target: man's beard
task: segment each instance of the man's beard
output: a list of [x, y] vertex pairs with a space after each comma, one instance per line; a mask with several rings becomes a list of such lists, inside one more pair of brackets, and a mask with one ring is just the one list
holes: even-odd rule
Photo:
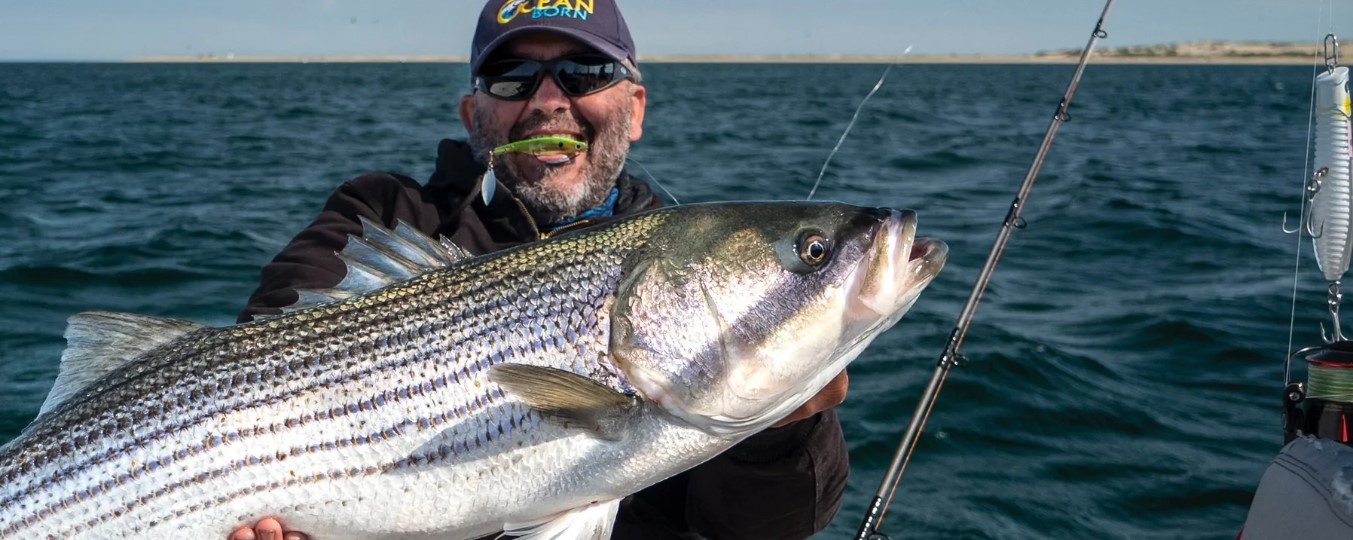
[[582, 171], [582, 183], [565, 187], [564, 191], [549, 182], [562, 170], [547, 165], [541, 178], [533, 182], [525, 180], [525, 176], [513, 159], [498, 159], [494, 164], [494, 171], [499, 181], [519, 198], [540, 225], [560, 222], [601, 205], [613, 188], [622, 169], [629, 147], [629, 136], [631, 125], [631, 103], [626, 98], [611, 117], [602, 119], [600, 130], [583, 120], [581, 126], [569, 114], [558, 114], [551, 116], [536, 114], [513, 126], [506, 135], [486, 133], [480, 126], [490, 125], [486, 108], [475, 108], [473, 115], [475, 129], [471, 129], [469, 142], [476, 158], [483, 163], [493, 148], [523, 138], [523, 133], [534, 130], [559, 131], [575, 131], [591, 138], [587, 152], [587, 161]]

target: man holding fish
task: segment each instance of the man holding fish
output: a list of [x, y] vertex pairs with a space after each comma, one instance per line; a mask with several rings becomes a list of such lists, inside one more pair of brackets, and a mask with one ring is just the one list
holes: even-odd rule
[[[368, 174], [343, 184], [328, 200], [322, 213], [262, 270], [260, 285], [239, 319], [243, 322], [261, 314], [274, 314], [297, 300], [297, 291], [329, 289], [345, 277], [345, 263], [333, 255], [343, 249], [349, 235], [362, 236], [361, 217], [392, 228], [401, 220], [435, 238], [440, 234], [473, 254], [488, 253], [660, 207], [662, 203], [645, 183], [623, 170], [630, 143], [641, 139], [646, 100], [631, 35], [618, 9], [611, 0], [552, 2], [490, 0], [480, 15], [471, 50], [472, 91], [460, 99], [459, 115], [470, 136], [468, 141], [441, 141], [434, 175], [425, 185], [395, 173]], [[617, 515], [613, 538], [803, 538], [825, 527], [839, 508], [848, 471], [847, 453], [834, 407], [846, 397], [847, 378], [843, 371], [819, 393], [768, 430], [751, 437], [712, 460], [625, 499]], [[281, 512], [231, 534], [231, 540], [282, 539], [287, 515]], [[300, 532], [285, 532], [285, 538], [304, 538]]]

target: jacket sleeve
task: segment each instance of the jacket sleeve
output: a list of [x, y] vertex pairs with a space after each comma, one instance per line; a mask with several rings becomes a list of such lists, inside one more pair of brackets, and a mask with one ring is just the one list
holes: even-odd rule
[[361, 235], [360, 215], [392, 227], [398, 219], [426, 231], [437, 227], [436, 214], [431, 205], [421, 197], [418, 183], [407, 177], [389, 174], [368, 174], [345, 183], [329, 197], [319, 215], [261, 270], [259, 285], [238, 317], [238, 322], [248, 322], [257, 315], [281, 313], [281, 308], [297, 302], [297, 289], [324, 289], [338, 284], [346, 274], [346, 265], [335, 256], [346, 245], [348, 234]]
[[770, 429], [751, 437], [708, 462], [626, 498], [618, 514], [612, 540], [678, 540], [694, 536], [713, 540], [790, 539], [805, 538], [825, 528], [840, 509], [849, 470], [848, 455], [837, 414], [833, 408], [780, 429]]
[[778, 429], [771, 429], [753, 436], [710, 461], [691, 470], [687, 495], [686, 518], [693, 531], [711, 539], [805, 538], [825, 528], [840, 508], [849, 471], [848, 453], [835, 409], [829, 409], [815, 416]]

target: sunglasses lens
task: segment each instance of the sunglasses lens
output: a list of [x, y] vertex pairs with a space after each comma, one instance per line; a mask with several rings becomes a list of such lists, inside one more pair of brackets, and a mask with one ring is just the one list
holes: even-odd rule
[[578, 96], [590, 94], [604, 89], [623, 79], [627, 74], [623, 67], [619, 63], [603, 57], [576, 57], [559, 62], [556, 71], [557, 79], [564, 91], [571, 95]]
[[493, 96], [504, 99], [521, 99], [527, 97], [535, 88], [541, 68], [541, 64], [533, 61], [513, 60], [507, 60], [486, 65], [480, 71], [479, 83], [480, 89]]
[[481, 69], [476, 83], [479, 89], [497, 98], [508, 100], [526, 99], [533, 93], [541, 78], [542, 70], [552, 70], [556, 82], [565, 94], [576, 97], [591, 94], [609, 87], [629, 76], [628, 71], [620, 63], [603, 56], [584, 55], [558, 59], [544, 63], [527, 60], [505, 60], [488, 64]]

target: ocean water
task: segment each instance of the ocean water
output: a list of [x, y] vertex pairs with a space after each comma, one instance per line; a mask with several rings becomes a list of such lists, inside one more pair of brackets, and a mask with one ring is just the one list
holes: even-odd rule
[[[893, 538], [1233, 538], [1266, 464], [1281, 446], [1280, 397], [1290, 327], [1297, 346], [1318, 344], [1325, 289], [1308, 247], [1281, 230], [1284, 211], [1295, 216], [1306, 172], [1311, 66], [1121, 66], [1091, 65], [1023, 214], [1027, 222], [1005, 252], [962, 349], [968, 361], [948, 379], [884, 524]], [[278, 64], [268, 65], [0, 64], [0, 304], [0, 444], [16, 435], [34, 416], [56, 374], [66, 317], [84, 310], [116, 310], [229, 324], [254, 286], [258, 268], [316, 213], [332, 188], [363, 171], [390, 170], [427, 178], [439, 138], [464, 136], [455, 107], [467, 84], [464, 64]], [[922, 233], [950, 245], [949, 265], [908, 316], [851, 366], [851, 394], [841, 410], [853, 466], [846, 504], [822, 539], [853, 536], [1072, 73], [1072, 66], [902, 65], [895, 67], [830, 166], [816, 198], [917, 209]], [[644, 136], [631, 155], [682, 202], [803, 198], [856, 106], [883, 71], [882, 65], [658, 64], [645, 67], [650, 99]]]

